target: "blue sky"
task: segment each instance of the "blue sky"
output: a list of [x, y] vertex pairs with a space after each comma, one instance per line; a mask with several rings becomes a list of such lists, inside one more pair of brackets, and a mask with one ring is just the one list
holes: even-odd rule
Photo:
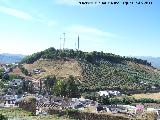
[[[60, 48], [60, 37], [63, 38], [63, 33], [66, 32], [66, 39], [65, 48], [75, 49], [75, 45], [77, 41], [78, 34], [80, 37], [80, 49], [84, 51], [102, 51], [116, 54], [121, 55], [130, 56], [160, 56], [159, 52], [160, 38], [159, 40], [160, 32], [160, 0], [150, 0], [154, 4], [150, 5], [143, 5], [131, 4], [126, 6], [122, 4], [123, 0], [119, 0], [120, 4], [116, 5], [80, 5], [78, 0], [0, 0], [0, 53], [7, 53], [30, 54], [43, 50], [50, 47]], [[85, 0], [86, 1], [94, 1], [101, 2], [102, 0]], [[61, 44], [64, 42], [61, 38]], [[145, 0], [141, 0], [142, 2], [146, 2]], [[110, 0], [112, 2], [117, 0]], [[110, 1], [108, 0], [104, 0], [102, 1]], [[133, 0], [135, 2], [137, 1]]]

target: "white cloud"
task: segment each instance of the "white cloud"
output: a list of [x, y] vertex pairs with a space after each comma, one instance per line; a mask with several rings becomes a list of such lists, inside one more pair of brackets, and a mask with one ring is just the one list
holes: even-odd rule
[[25, 12], [11, 8], [6, 7], [2, 6], [0, 6], [0, 12], [3, 13], [13, 16], [26, 20], [32, 20], [33, 18], [31, 15]]
[[82, 34], [95, 36], [102, 37], [115, 37], [116, 35], [112, 33], [103, 31], [96, 28], [89, 27], [80, 25], [74, 25], [70, 27], [69, 26], [68, 31], [76, 33], [75, 32], [78, 34]]
[[11, 8], [2, 6], [0, 6], [0, 13], [8, 14], [8, 15], [12, 16], [25, 20], [30, 20], [38, 22], [45, 24], [50, 27], [51, 27], [57, 24], [56, 22], [52, 20], [48, 20], [44, 18], [39, 18], [35, 16], [38, 16], [38, 14], [34, 16], [36, 17], [34, 17], [30, 14], [26, 12], [23, 12], [23, 11]]

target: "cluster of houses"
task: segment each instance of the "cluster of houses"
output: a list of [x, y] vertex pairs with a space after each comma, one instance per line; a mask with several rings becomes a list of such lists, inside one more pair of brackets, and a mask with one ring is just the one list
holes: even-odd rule
[[45, 70], [43, 69], [34, 69], [32, 73], [35, 74], [42, 74], [40, 73], [45, 72]]
[[[135, 106], [127, 105], [104, 105], [100, 104], [97, 102], [89, 99], [81, 98], [69, 98], [59, 97], [47, 95], [32, 94], [32, 96], [35, 96], [36, 100], [36, 113], [37, 115], [44, 114], [48, 114], [48, 110], [51, 109], [76, 109], [81, 111], [85, 111], [89, 110], [89, 112], [97, 113], [101, 112], [106, 113], [104, 112], [113, 113], [118, 113], [130, 115], [132, 116], [141, 114], [146, 111], [153, 111], [157, 113], [157, 115], [160, 115], [160, 105], [154, 104], [155, 103], [149, 104], [145, 104], [143, 105], [139, 104]], [[1, 97], [2, 100], [3, 98], [3, 106], [1, 103], [0, 107], [15, 107], [19, 107], [18, 102], [30, 94], [26, 93], [25, 93], [21, 95], [16, 95], [10, 94], [12, 95], [7, 95], [7, 94]], [[101, 93], [102, 96], [105, 96], [102, 93], [109, 93], [115, 95], [120, 95], [120, 92], [116, 91], [110, 91], [106, 92], [99, 91], [99, 95]], [[105, 94], [106, 96], [110, 94]], [[153, 104], [155, 105], [152, 105]]]
[[1, 74], [2, 78], [9, 74], [12, 70], [18, 66], [18, 63], [14, 63], [10, 64], [0, 64], [0, 69], [3, 70], [2, 75]]
[[[89, 109], [89, 112], [98, 113], [98, 112], [105, 113], [105, 112], [112, 113], [118, 113], [132, 115], [130, 116], [138, 115], [144, 112], [145, 111], [153, 111], [157, 113], [157, 115], [160, 115], [160, 104], [158, 108], [157, 105], [155, 105], [156, 107], [151, 106], [146, 108], [147, 105], [138, 105], [134, 106], [128, 105], [101, 105], [97, 102], [89, 99], [79, 98], [67, 98], [59, 97], [51, 96], [53, 97], [48, 96], [44, 96], [40, 95], [36, 94], [38, 95], [35, 95], [36, 101], [36, 113], [37, 115], [42, 114], [48, 114], [48, 112], [49, 108], [58, 109], [76, 109], [81, 111], [85, 111]], [[4, 106], [2, 107], [19, 107], [18, 104], [18, 102], [26, 96], [30, 95], [26, 93], [22, 95], [5, 95], [3, 96], [4, 102]]]
[[47, 98], [43, 96], [44, 97], [40, 96], [38, 96], [36, 97], [37, 103], [37, 109], [36, 114], [43, 114], [47, 113], [47, 112], [49, 108], [56, 109], [61, 109], [59, 110], [66, 109], [75, 109], [83, 111], [84, 110], [87, 108], [92, 106], [93, 109], [91, 110], [96, 111], [98, 104], [98, 102], [92, 100], [81, 98], [69, 98], [57, 97]]
[[3, 75], [4, 75], [10, 72], [12, 68], [7, 64], [0, 64], [0, 68], [4, 70]]

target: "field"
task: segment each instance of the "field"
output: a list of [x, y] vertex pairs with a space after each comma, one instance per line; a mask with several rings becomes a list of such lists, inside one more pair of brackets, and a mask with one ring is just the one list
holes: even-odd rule
[[9, 118], [9, 120], [72, 120], [64, 116], [60, 117], [59, 117], [56, 115], [48, 115], [34, 116], [29, 112], [27, 112], [21, 109], [17, 108], [2, 108], [4, 109], [0, 109], [0, 114], [2, 114]]
[[132, 95], [133, 97], [137, 99], [144, 98], [149, 98], [157, 100], [160, 100], [160, 92], [158, 93], [149, 93], [143, 94], [145, 93], [137, 94]]

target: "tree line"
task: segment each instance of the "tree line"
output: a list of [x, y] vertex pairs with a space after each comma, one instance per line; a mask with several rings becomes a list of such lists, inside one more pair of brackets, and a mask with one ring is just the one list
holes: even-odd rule
[[52, 47], [50, 48], [49, 48], [43, 51], [35, 53], [29, 56], [25, 57], [22, 61], [22, 63], [32, 63], [37, 60], [41, 58], [46, 59], [50, 59], [67, 58], [71, 58], [80, 60], [84, 60], [88, 62], [95, 63], [96, 63], [96, 61], [104, 60], [105, 61], [109, 61], [113, 63], [121, 63], [126, 61], [130, 61], [141, 64], [151, 66], [151, 63], [146, 60], [138, 59], [137, 58], [121, 56], [110, 53], [104, 53], [103, 51], [99, 52], [95, 51], [91, 52], [84, 52], [79, 50], [67, 49], [63, 50], [59, 49], [56, 49]]

